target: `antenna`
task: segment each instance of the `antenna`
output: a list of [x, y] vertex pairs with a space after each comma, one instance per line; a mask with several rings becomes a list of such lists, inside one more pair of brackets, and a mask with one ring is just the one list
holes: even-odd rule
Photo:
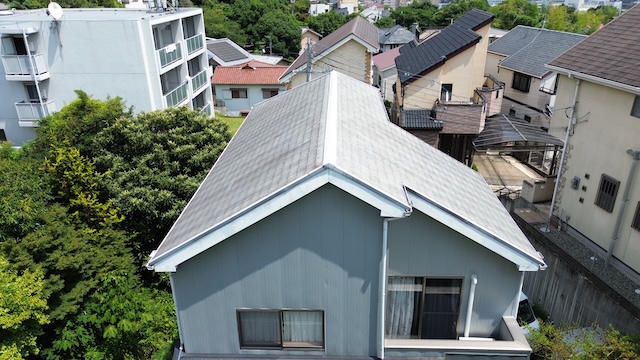
[[47, 8], [47, 14], [51, 16], [56, 21], [60, 20], [63, 16], [63, 12], [62, 8], [58, 3], [54, 2], [50, 2]]

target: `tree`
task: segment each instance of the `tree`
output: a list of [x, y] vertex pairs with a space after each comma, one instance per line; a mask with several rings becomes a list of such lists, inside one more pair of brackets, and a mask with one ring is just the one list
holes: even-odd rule
[[502, 29], [509, 30], [519, 25], [532, 26], [538, 26], [541, 22], [541, 15], [538, 7], [535, 3], [530, 3], [526, 0], [506, 0], [492, 7], [488, 10], [496, 16], [491, 26]]
[[270, 47], [269, 50], [278, 53], [282, 52], [282, 56], [286, 57], [292, 54], [297, 55], [300, 49], [301, 35], [300, 27], [294, 24], [290, 19], [290, 15], [275, 11], [277, 12], [269, 12], [260, 17], [253, 28], [256, 37], [263, 35]]
[[389, 17], [380, 17], [374, 24], [375, 26], [379, 28], [390, 28], [396, 25], [395, 21], [393, 18]]
[[308, 24], [309, 28], [319, 33], [323, 36], [325, 36], [336, 30], [345, 24], [346, 20], [345, 16], [339, 13], [332, 11], [327, 12], [316, 15], [318, 16], [313, 16], [308, 19]]
[[454, 20], [460, 17], [474, 8], [487, 11], [491, 8], [486, 0], [461, 0], [456, 2], [452, 2], [439, 10], [432, 16], [431, 21], [434, 26], [447, 26]]
[[395, 20], [396, 24], [404, 26], [406, 28], [410, 28], [413, 23], [417, 23], [422, 27], [426, 27], [433, 26], [432, 17], [438, 10], [438, 7], [427, 1], [422, 2], [412, 2], [409, 6], [400, 7], [393, 11], [392, 11], [390, 16]]
[[7, 260], [0, 256], [0, 360], [21, 359], [38, 354], [39, 350], [36, 344], [36, 337], [42, 334], [41, 326], [49, 322], [46, 315], [47, 303], [43, 293], [43, 272], [39, 269], [31, 270], [25, 270], [21, 274], [11, 269]]
[[229, 5], [213, 0], [206, 0], [203, 5], [203, 14], [206, 34], [208, 37], [219, 38], [227, 38], [241, 46], [245, 46], [248, 42], [248, 37], [238, 23], [228, 18], [227, 13], [230, 12]]

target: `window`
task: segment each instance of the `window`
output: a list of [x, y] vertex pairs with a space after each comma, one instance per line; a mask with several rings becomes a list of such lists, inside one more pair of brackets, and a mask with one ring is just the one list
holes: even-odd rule
[[599, 186], [598, 191], [595, 202], [596, 205], [601, 208], [608, 212], [612, 212], [620, 183], [620, 182], [604, 174], [603, 173]]
[[30, 102], [35, 103], [39, 103], [40, 101], [38, 94], [38, 89], [37, 91], [36, 85], [25, 85], [25, 87]]
[[301, 348], [324, 349], [324, 311], [312, 310], [263, 310], [243, 309], [237, 311], [240, 346], [244, 348]]
[[631, 227], [636, 230], [640, 231], [640, 200], [637, 205], [635, 213], [633, 218]]
[[0, 129], [0, 142], [2, 142], [7, 141], [6, 134], [4, 129]]
[[462, 279], [458, 278], [391, 277], [390, 277], [388, 281], [388, 287], [386, 317], [386, 338], [416, 339], [457, 339], [457, 325], [459, 314]]
[[233, 99], [243, 98], [247, 98], [247, 89], [231, 89], [231, 94]]
[[440, 100], [447, 101], [451, 101], [452, 91], [453, 84], [442, 84], [441, 89], [441, 93]]
[[631, 116], [638, 117], [640, 118], [640, 96], [636, 95], [634, 99], [633, 105], [631, 111]]
[[527, 115], [524, 115], [524, 120], [528, 122], [529, 123], [531, 123], [532, 119], [531, 116]]
[[518, 72], [514, 72], [514, 75], [512, 84], [512, 88], [524, 92], [529, 92], [531, 80], [531, 76], [526, 75]]
[[510, 109], [509, 110], [509, 115], [512, 116], [516, 116], [516, 110], [512, 108]]
[[265, 89], [267, 88], [263, 89], [262, 90], [263, 99], [267, 99], [275, 96], [278, 95], [279, 91], [279, 89]]

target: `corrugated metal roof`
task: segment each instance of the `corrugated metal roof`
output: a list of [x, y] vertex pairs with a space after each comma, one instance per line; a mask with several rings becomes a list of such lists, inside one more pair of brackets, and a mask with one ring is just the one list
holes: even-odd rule
[[484, 129], [473, 142], [474, 148], [481, 151], [489, 149], [493, 146], [509, 143], [520, 143], [520, 145], [526, 145], [529, 149], [534, 142], [543, 147], [547, 145], [564, 146], [564, 141], [553, 136], [539, 127], [524, 120], [501, 114], [486, 118]]
[[[175, 251], [192, 245], [201, 250], [205, 244], [197, 243], [221, 224], [228, 224], [231, 219], [245, 219], [249, 210], [268, 200], [289, 196], [284, 190], [305, 179], [316, 178], [317, 172], [330, 169], [344, 173], [349, 182], [362, 185], [381, 198], [387, 199], [403, 208], [410, 208], [413, 201], [407, 198], [406, 188], [416, 194], [422, 202], [426, 201], [469, 227], [490, 235], [501, 248], [507, 247], [536, 263], [543, 263], [542, 259], [479, 174], [390, 122], [376, 88], [336, 72], [332, 72], [255, 106], [197, 191], [151, 259], [150, 264], [168, 257]], [[329, 181], [327, 175], [322, 181]]]

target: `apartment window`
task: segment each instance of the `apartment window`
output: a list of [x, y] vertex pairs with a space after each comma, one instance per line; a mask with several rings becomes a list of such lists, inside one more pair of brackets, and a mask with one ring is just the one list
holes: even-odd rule
[[640, 118], [640, 96], [636, 95], [634, 99], [633, 105], [631, 110], [631, 114], [629, 115]]
[[25, 85], [25, 88], [30, 102], [35, 103], [39, 103], [40, 101], [38, 94], [38, 90], [35, 84], [33, 85]]
[[247, 98], [247, 89], [231, 89], [231, 94], [233, 99], [246, 98]]
[[452, 90], [453, 84], [442, 84], [441, 89], [441, 93], [440, 100], [446, 101], [450, 101], [452, 96]]
[[518, 72], [514, 72], [513, 80], [512, 84], [512, 88], [524, 92], [529, 92], [531, 80], [531, 76], [526, 75]]
[[601, 208], [608, 212], [612, 212], [620, 183], [619, 181], [612, 178], [604, 174], [603, 173], [599, 186], [598, 191], [595, 202], [596, 205]]
[[288, 348], [311, 349], [324, 349], [324, 312], [317, 310], [268, 310], [238, 309], [237, 314], [241, 348]]
[[413, 339], [457, 339], [457, 325], [460, 307], [460, 298], [462, 283], [462, 279], [458, 278], [397, 277], [389, 277], [386, 316], [386, 338]]
[[0, 142], [2, 142], [7, 141], [6, 134], [4, 129], [0, 129]]
[[279, 89], [262, 89], [262, 91], [263, 99], [267, 99], [275, 96], [278, 95], [279, 91]]

